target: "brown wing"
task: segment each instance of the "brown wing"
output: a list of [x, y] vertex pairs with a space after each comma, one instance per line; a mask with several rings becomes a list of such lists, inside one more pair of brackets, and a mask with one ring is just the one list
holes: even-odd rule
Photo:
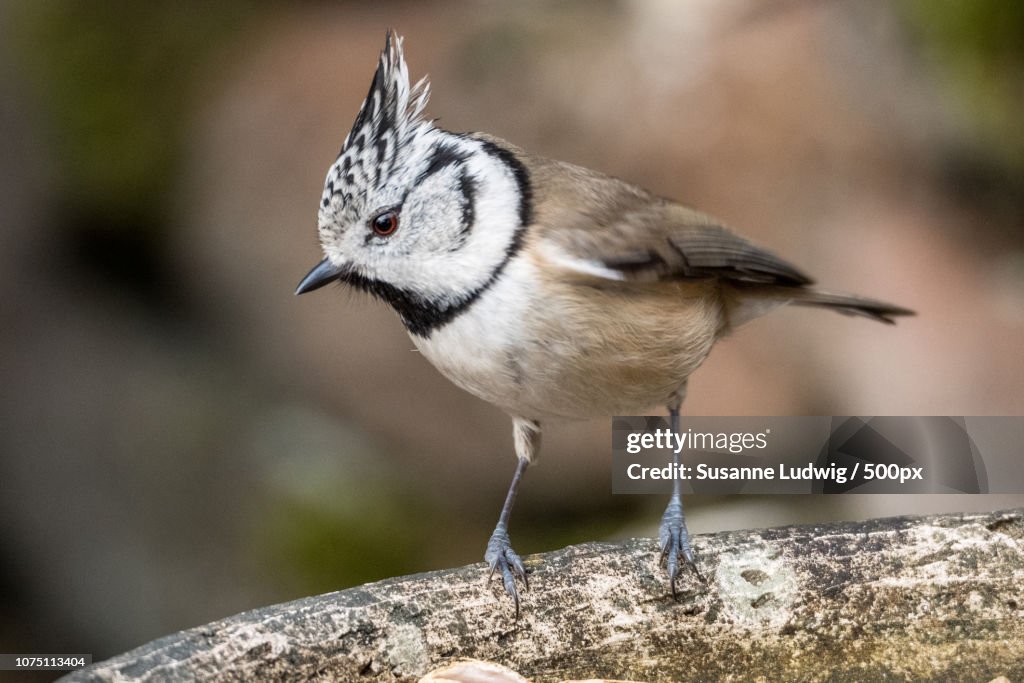
[[812, 280], [788, 263], [721, 226], [712, 223], [697, 225], [667, 220], [661, 224], [661, 240], [656, 234], [648, 238], [650, 244], [645, 250], [602, 254], [599, 259], [604, 266], [633, 278], [655, 276], [659, 279], [719, 277], [748, 283], [799, 286], [811, 284]]
[[569, 267], [578, 263], [580, 272], [621, 280], [656, 280], [717, 277], [740, 282], [794, 287], [811, 284], [812, 280], [789, 263], [722, 226], [709, 216], [650, 194], [641, 189], [618, 180], [567, 164], [534, 160], [538, 231], [543, 245], [557, 251], [558, 261]]

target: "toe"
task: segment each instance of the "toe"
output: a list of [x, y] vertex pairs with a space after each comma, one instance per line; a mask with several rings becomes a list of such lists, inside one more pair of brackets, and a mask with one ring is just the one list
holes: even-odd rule
[[507, 563], [502, 563], [502, 573], [503, 585], [506, 592], [512, 599], [514, 604], [516, 617], [518, 619], [520, 607], [518, 592], [516, 588], [515, 581], [511, 571]]
[[520, 557], [511, 547], [507, 534], [500, 530], [496, 530], [488, 543], [484, 558], [490, 569], [489, 580], [497, 572], [501, 574], [501, 579], [505, 592], [512, 598], [518, 619], [520, 608], [519, 596], [516, 582], [517, 578], [523, 582], [524, 588], [528, 588], [526, 569]]
[[509, 547], [506, 551], [506, 558], [511, 569], [515, 576], [525, 582], [526, 584], [527, 578], [525, 567], [521, 559], [516, 552]]

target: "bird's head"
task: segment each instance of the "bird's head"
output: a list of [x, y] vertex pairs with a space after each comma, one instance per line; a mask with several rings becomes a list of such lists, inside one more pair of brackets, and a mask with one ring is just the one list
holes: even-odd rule
[[368, 94], [335, 162], [329, 167], [318, 213], [319, 238], [325, 257], [298, 285], [299, 295], [338, 280], [370, 292], [392, 304], [412, 333], [428, 333], [439, 321], [451, 317], [495, 279], [521, 241], [522, 228], [528, 220], [529, 186], [525, 169], [513, 153], [488, 140], [446, 132], [422, 116], [430, 91], [425, 77], [411, 87], [400, 38], [389, 32]]

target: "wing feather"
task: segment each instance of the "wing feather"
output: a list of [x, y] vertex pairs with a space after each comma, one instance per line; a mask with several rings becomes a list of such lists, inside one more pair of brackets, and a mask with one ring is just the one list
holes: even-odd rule
[[658, 280], [720, 278], [745, 283], [797, 287], [812, 284], [812, 280], [791, 264], [731, 231], [707, 215], [651, 194], [633, 185], [574, 166], [545, 160], [538, 165], [543, 182], [538, 184], [538, 221], [541, 239], [548, 245], [547, 252], [555, 255], [557, 264], [585, 275], [612, 280], [654, 281]]

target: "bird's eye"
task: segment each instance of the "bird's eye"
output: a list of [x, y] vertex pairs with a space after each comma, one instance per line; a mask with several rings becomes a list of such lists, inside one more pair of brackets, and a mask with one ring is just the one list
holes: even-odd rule
[[394, 233], [397, 229], [399, 221], [397, 212], [393, 210], [387, 210], [377, 215], [371, 219], [372, 229], [376, 235], [384, 237], [389, 236]]

